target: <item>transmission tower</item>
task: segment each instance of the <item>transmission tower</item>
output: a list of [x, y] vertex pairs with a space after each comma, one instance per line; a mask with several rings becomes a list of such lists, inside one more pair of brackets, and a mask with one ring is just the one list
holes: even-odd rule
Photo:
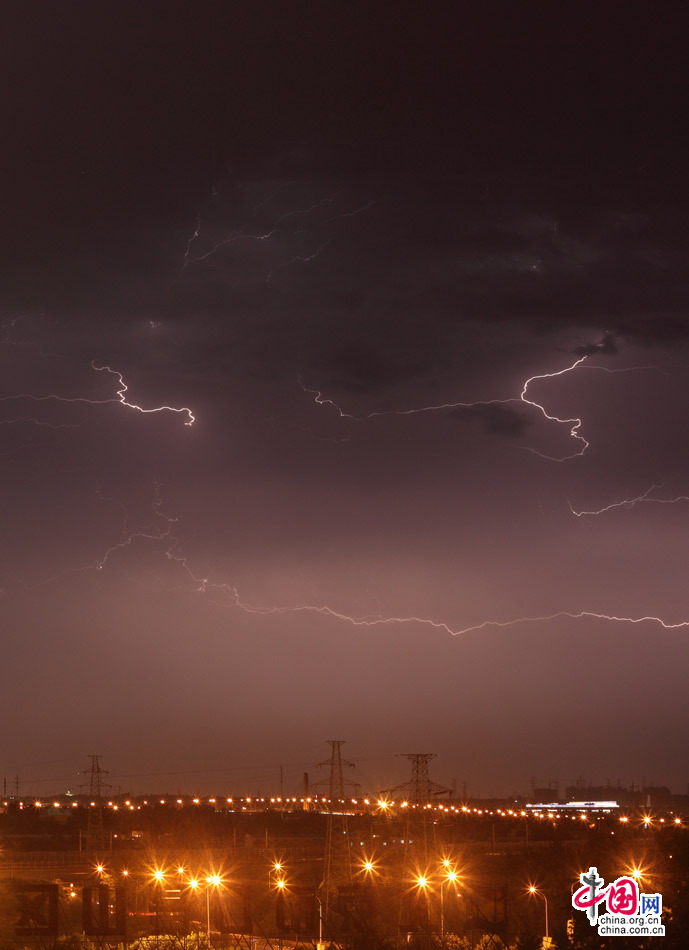
[[400, 792], [407, 792], [406, 798], [410, 801], [417, 804], [428, 804], [434, 796], [451, 793], [451, 789], [430, 780], [428, 762], [436, 757], [436, 754], [403, 754], [412, 764], [411, 780], [384, 791], [393, 793]]
[[353, 788], [355, 798], [359, 787], [359, 783], [346, 780], [343, 773], [343, 766], [354, 768], [354, 763], [342, 758], [341, 747], [345, 744], [345, 740], [326, 740], [332, 749], [330, 759], [317, 763], [318, 768], [329, 764], [330, 768], [329, 778], [325, 778], [317, 782], [312, 783], [312, 788], [327, 787], [330, 799], [345, 799], [346, 787]]
[[86, 851], [103, 851], [105, 844], [105, 839], [103, 825], [103, 817], [102, 794], [104, 786], [101, 778], [109, 773], [100, 767], [100, 761], [101, 755], [90, 755], [91, 763], [91, 768], [81, 774], [89, 776], [89, 796], [86, 841]]
[[352, 860], [345, 801], [347, 788], [352, 789], [355, 798], [360, 784], [344, 778], [343, 766], [353, 768], [355, 764], [342, 758], [341, 748], [344, 740], [327, 740], [331, 748], [331, 758], [318, 764], [319, 766], [330, 765], [330, 776], [312, 784], [312, 788], [327, 787], [329, 794], [326, 840], [323, 870], [323, 878], [320, 889], [323, 896], [323, 914], [326, 927], [332, 932], [337, 929], [337, 915], [334, 906], [338, 894], [347, 892], [352, 886]]

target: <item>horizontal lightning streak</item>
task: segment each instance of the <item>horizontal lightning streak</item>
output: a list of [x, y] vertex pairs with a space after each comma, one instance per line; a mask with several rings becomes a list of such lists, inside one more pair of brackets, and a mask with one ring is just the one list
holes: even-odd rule
[[331, 204], [336, 198], [339, 192], [335, 192], [332, 196], [327, 197], [305, 209], [298, 209], [286, 212], [276, 220], [274, 227], [276, 227], [283, 221], [291, 217], [299, 215], [307, 215], [327, 204]]
[[[147, 409], [128, 401], [125, 397], [128, 387], [124, 381], [122, 374], [106, 365], [97, 365], [93, 360], [90, 365], [96, 372], [106, 372], [118, 378], [119, 388], [116, 392], [116, 396], [105, 399], [94, 399], [82, 396], [74, 397], [69, 397], [52, 394], [38, 396], [32, 393], [13, 394], [0, 397], [0, 402], [11, 401], [29, 400], [37, 403], [52, 401], [71, 404], [105, 405], [112, 403], [120, 403], [143, 414], [147, 414], [163, 412], [182, 413], [187, 415], [186, 426], [192, 426], [196, 418], [188, 407], [174, 407], [166, 405]], [[18, 421], [32, 421], [37, 424], [52, 428], [71, 428], [77, 426], [68, 424], [58, 425], [43, 423], [24, 416], [19, 419], [3, 420], [0, 424], [8, 424]]]
[[309, 255], [299, 254], [286, 261], [282, 264], [279, 264], [270, 270], [266, 278], [266, 283], [270, 282], [275, 271], [280, 270], [296, 263], [308, 263], [316, 259], [330, 242], [329, 240], [325, 242]]
[[423, 407], [407, 409], [377, 410], [358, 416], [347, 412], [331, 399], [323, 396], [321, 391], [309, 388], [304, 384], [301, 375], [297, 375], [297, 381], [304, 392], [314, 396], [314, 402], [322, 406], [330, 406], [335, 409], [341, 418], [359, 422], [379, 417], [392, 416], [407, 416], [457, 408], [468, 408], [485, 405], [504, 404], [521, 401], [515, 397], [503, 399], [482, 400], [473, 402], [455, 402], [431, 405]]
[[81, 423], [69, 424], [54, 424], [42, 421], [32, 417], [18, 417], [12, 419], [0, 420], [0, 425], [10, 425], [20, 423], [30, 423], [40, 427], [55, 429], [77, 428], [81, 427]]
[[[199, 239], [201, 226], [201, 217], [197, 216], [197, 223], [194, 231], [187, 242], [179, 275], [181, 278], [191, 264], [207, 260], [223, 247], [241, 240], [265, 241], [272, 237], [280, 230], [281, 226], [287, 219], [301, 215], [308, 215], [320, 208], [333, 203], [338, 195], [337, 191], [333, 195], [326, 197], [306, 208], [290, 210], [276, 218], [270, 230], [263, 234], [245, 234], [245, 224], [238, 231], [234, 231], [227, 237], [213, 245], [207, 252], [194, 257], [190, 256], [192, 245]], [[354, 210], [336, 214], [315, 225], [311, 228], [304, 228], [291, 231], [293, 235], [301, 234], [340, 219], [357, 216], [376, 204], [376, 199]], [[298, 260], [309, 261], [319, 254], [324, 245], [309, 257], [296, 256], [290, 263]], [[254, 211], [261, 206], [257, 205]]]
[[109, 547], [102, 557], [85, 567], [66, 569], [36, 586], [42, 586], [56, 580], [67, 573], [90, 570], [102, 571], [114, 554], [129, 547], [137, 540], [168, 542], [164, 555], [181, 568], [194, 584], [193, 593], [205, 594], [216, 591], [229, 595], [232, 604], [246, 613], [262, 616], [274, 616], [298, 613], [309, 613], [331, 618], [355, 627], [369, 627], [407, 625], [412, 624], [444, 632], [452, 637], [492, 628], [503, 629], [523, 624], [547, 623], [561, 619], [580, 620], [586, 618], [608, 622], [638, 625], [648, 623], [669, 630], [689, 628], [689, 620], [669, 622], [655, 615], [625, 616], [588, 611], [559, 611], [545, 615], [526, 616], [503, 620], [486, 620], [474, 625], [457, 628], [444, 621], [418, 615], [394, 616], [380, 613], [359, 615], [343, 613], [327, 605], [303, 603], [292, 605], [259, 605], [244, 600], [237, 586], [222, 582], [215, 582], [206, 577], [197, 575], [190, 566], [188, 556], [179, 551], [180, 541], [172, 533], [177, 520], [162, 511], [161, 485], [156, 485], [153, 507], [156, 516], [165, 522], [165, 526], [156, 531], [149, 530], [130, 532], [119, 542]]
[[489, 627], [504, 628], [523, 623], [541, 623], [563, 618], [576, 619], [589, 618], [618, 623], [628, 623], [637, 625], [648, 622], [669, 630], [689, 627], [689, 620], [670, 623], [657, 616], [647, 615], [635, 617], [611, 615], [589, 611], [570, 612], [566, 611], [560, 611], [552, 614], [539, 616], [517, 618], [505, 621], [485, 621], [479, 624], [464, 628], [453, 632], [454, 636], [484, 629]]
[[241, 232], [236, 232], [229, 237], [218, 242], [207, 252], [196, 257], [191, 257], [185, 256], [184, 262], [180, 272], [180, 277], [189, 265], [198, 262], [206, 260], [215, 254], [220, 248], [240, 240], [265, 241], [272, 237], [276, 232], [276, 227], [264, 234], [256, 235], [245, 234]]
[[357, 627], [368, 627], [415, 624], [446, 632], [450, 636], [455, 637], [489, 628], [505, 628], [527, 623], [543, 623], [565, 618], [576, 620], [588, 618], [610, 622], [636, 624], [651, 623], [668, 630], [679, 629], [689, 627], [689, 620], [672, 623], [650, 614], [636, 617], [612, 615], [585, 610], [576, 612], [560, 611], [547, 615], [521, 617], [502, 621], [487, 620], [478, 624], [456, 629], [445, 622], [414, 615], [405, 616], [365, 615], [360, 616], [347, 614], [325, 605], [299, 604], [288, 606], [267, 606], [252, 604], [242, 600], [238, 588], [229, 584], [211, 583], [208, 579], [195, 576], [187, 564], [187, 558], [168, 552], [168, 558], [181, 564], [186, 572], [197, 585], [196, 592], [205, 593], [212, 589], [229, 593], [236, 606], [246, 612], [263, 616], [296, 613], [313, 613], [332, 618]]
[[569, 436], [581, 444], [578, 451], [564, 456], [551, 456], [526, 446], [527, 450], [543, 458], [559, 462], [582, 456], [590, 444], [579, 432], [583, 422], [579, 417], [561, 418], [547, 412], [544, 405], [527, 396], [529, 388], [535, 381], [559, 377], [579, 368], [611, 374], [645, 370], [661, 371], [656, 366], [639, 366], [615, 369], [599, 366], [582, 365], [589, 356], [578, 357], [574, 362], [560, 370], [549, 373], [538, 374], [526, 379], [519, 396], [499, 399], [479, 400], [467, 402], [457, 401], [405, 409], [375, 410], [359, 416], [346, 411], [332, 399], [324, 396], [321, 390], [309, 388], [304, 383], [300, 374], [296, 377], [303, 392], [313, 396], [315, 404], [333, 407], [341, 418], [361, 422], [378, 417], [399, 416], [407, 416], [456, 409], [495, 405], [506, 405], [512, 403], [520, 403], [535, 409], [547, 421], [570, 426]]
[[325, 224], [344, 218], [357, 216], [376, 204], [377, 204], [377, 199], [375, 199], [358, 208], [348, 212], [343, 212], [335, 215], [327, 219], [323, 222]]
[[646, 502], [650, 503], [671, 505], [684, 501], [689, 501], [689, 496], [681, 495], [674, 498], [658, 498], [650, 497], [652, 492], [659, 490], [664, 486], [661, 485], [653, 485], [640, 495], [633, 498], [625, 499], [608, 505], [596, 510], [577, 510], [568, 502], [571, 513], [577, 517], [594, 516], [600, 515], [612, 510], [620, 508], [630, 509], [639, 504]]
[[164, 412], [183, 413], [187, 415], [186, 426], [192, 426], [195, 420], [193, 413], [188, 407], [174, 407], [165, 405], [148, 409], [145, 409], [136, 404], [128, 402], [125, 398], [125, 394], [128, 390], [128, 386], [124, 382], [122, 374], [106, 365], [99, 366], [92, 360], [91, 365], [93, 369], [99, 372], [105, 371], [117, 377], [120, 387], [117, 391], [118, 400], [111, 401], [118, 401], [123, 405], [144, 414]]

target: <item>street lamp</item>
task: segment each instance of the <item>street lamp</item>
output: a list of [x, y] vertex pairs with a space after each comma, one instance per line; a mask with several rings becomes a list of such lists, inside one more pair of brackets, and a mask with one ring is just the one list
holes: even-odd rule
[[444, 886], [446, 882], [455, 883], [458, 881], [458, 875], [454, 869], [449, 868], [449, 863], [443, 862], [446, 869], [447, 869], [445, 875], [441, 880], [440, 886], [441, 908], [441, 937], [444, 937]]
[[531, 884], [528, 889], [531, 895], [539, 895], [544, 898], [545, 914], [545, 936], [547, 945], [549, 946], [548, 907], [546, 894]]
[[[206, 885], [206, 899], [207, 921], [207, 938], [209, 949], [211, 945], [210, 908], [210, 893], [211, 887], [218, 888], [222, 883], [222, 879], [218, 874], [213, 874], [206, 877], [205, 881]], [[199, 879], [193, 878], [189, 881], [189, 886], [193, 892], [196, 892], [200, 885]]]
[[317, 896], [316, 900], [318, 904], [319, 912], [319, 925], [318, 950], [323, 950], [323, 913], [322, 902], [321, 898]]
[[[268, 881], [269, 885], [277, 884], [278, 878], [284, 874], [284, 868], [282, 862], [276, 858], [272, 864], [269, 870], [269, 874]], [[273, 879], [273, 874], [275, 874], [275, 882]]]

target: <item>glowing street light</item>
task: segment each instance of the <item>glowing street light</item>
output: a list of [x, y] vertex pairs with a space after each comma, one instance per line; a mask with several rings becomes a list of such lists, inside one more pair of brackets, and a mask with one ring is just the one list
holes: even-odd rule
[[321, 898], [317, 896], [316, 899], [318, 905], [319, 913], [319, 933], [317, 946], [317, 950], [323, 950], [324, 946], [323, 939], [323, 909], [322, 902]]
[[441, 937], [444, 937], [444, 887], [446, 882], [449, 883], [456, 884], [459, 878], [457, 872], [450, 866], [450, 862], [447, 858], [443, 860], [443, 865], [445, 869], [445, 874], [443, 878], [441, 878], [440, 889], [441, 923]]
[[207, 922], [207, 936], [209, 949], [211, 945], [210, 910], [210, 892], [212, 887], [216, 889], [221, 886], [223, 882], [221, 876], [216, 873], [206, 876], [206, 886]]
[[635, 864], [627, 869], [630, 876], [641, 885], [645, 885], [650, 883], [646, 869], [638, 865]]
[[282, 863], [279, 859], [275, 859], [269, 869], [268, 878], [269, 887], [274, 886], [280, 888], [284, 887], [284, 882], [281, 886], [280, 880], [284, 880], [284, 867]]
[[544, 892], [540, 890], [533, 885], [530, 885], [528, 890], [531, 895], [539, 895], [544, 898], [545, 914], [545, 936], [547, 945], [549, 945], [549, 936], [548, 913], [548, 907], [547, 898]]

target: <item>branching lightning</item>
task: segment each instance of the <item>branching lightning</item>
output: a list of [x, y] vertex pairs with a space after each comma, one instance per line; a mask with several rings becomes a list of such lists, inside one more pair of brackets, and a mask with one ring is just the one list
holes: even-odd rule
[[[178, 276], [181, 278], [190, 265], [208, 260], [222, 248], [242, 240], [266, 242], [283, 229], [284, 222], [293, 217], [309, 215], [327, 205], [332, 205], [338, 196], [338, 191], [305, 208], [290, 210], [279, 215], [274, 221], [271, 228], [263, 234], [247, 234], [245, 225], [214, 244], [205, 252], [192, 257], [192, 246], [200, 239], [201, 217], [197, 217], [196, 227], [186, 244], [182, 265]], [[289, 232], [293, 235], [302, 234], [341, 219], [358, 216], [376, 203], [375, 199], [360, 207], [333, 215], [309, 228], [302, 228]], [[315, 259], [329, 242], [325, 241], [310, 255], [298, 254], [284, 264], [277, 267], [283, 267], [298, 261], [309, 262]], [[254, 207], [254, 212], [268, 202], [271, 196]], [[267, 280], [269, 280], [276, 267], [269, 272]]]
[[579, 518], [590, 516], [595, 516], [603, 514], [613, 510], [622, 508], [631, 509], [637, 505], [645, 502], [658, 504], [671, 505], [684, 501], [689, 501], [689, 496], [681, 495], [668, 499], [651, 497], [652, 493], [663, 488], [662, 484], [657, 485], [653, 484], [647, 489], [641, 495], [615, 502], [596, 510], [577, 510], [568, 502], [571, 513]]
[[319, 256], [321, 253], [330, 242], [331, 241], [326, 241], [309, 255], [298, 254], [282, 264], [280, 264], [270, 270], [266, 278], [266, 283], [270, 282], [275, 271], [280, 270], [296, 263], [309, 263]]
[[188, 407], [174, 407], [165, 405], [163, 406], [146, 409], [136, 404], [126, 401], [125, 394], [128, 390], [128, 385], [124, 382], [121, 372], [112, 369], [106, 365], [98, 366], [92, 360], [91, 365], [93, 369], [99, 372], [105, 371], [117, 377], [120, 387], [117, 391], [118, 400], [123, 405], [144, 414], [164, 412], [182, 413], [187, 415], [186, 426], [192, 426], [195, 420], [193, 413]]
[[21, 423], [27, 423], [35, 425], [42, 428], [59, 429], [79, 428], [82, 423], [69, 423], [55, 424], [42, 421], [33, 417], [18, 417], [5, 420], [0, 420], [0, 425], [11, 425]]
[[306, 387], [300, 375], [296, 378], [303, 391], [313, 396], [315, 404], [333, 407], [341, 418], [357, 422], [369, 420], [377, 417], [396, 416], [408, 416], [457, 409], [465, 409], [494, 405], [521, 404], [526, 405], [537, 411], [546, 421], [569, 426], [569, 436], [579, 444], [577, 451], [563, 456], [551, 456], [526, 446], [528, 451], [548, 460], [560, 462], [582, 456], [590, 445], [589, 441], [581, 434], [582, 421], [579, 417], [561, 418], [548, 412], [543, 404], [528, 397], [529, 388], [535, 381], [560, 377], [579, 368], [598, 371], [612, 374], [646, 370], [659, 371], [656, 366], [638, 366], [615, 369], [594, 365], [583, 365], [590, 356], [586, 355], [578, 358], [562, 369], [548, 373], [536, 374], [526, 379], [519, 396], [499, 399], [479, 400], [469, 402], [457, 401], [405, 409], [374, 410], [359, 416], [346, 411], [332, 399], [323, 395], [322, 391]]
[[[670, 622], [656, 615], [629, 616], [588, 611], [559, 611], [545, 615], [526, 616], [505, 620], [487, 620], [466, 627], [456, 627], [447, 622], [413, 614], [404, 616], [386, 615], [380, 612], [359, 615], [342, 612], [327, 605], [300, 603], [292, 605], [260, 605], [243, 599], [238, 586], [229, 583], [212, 581], [208, 576], [199, 576], [189, 564], [189, 558], [183, 552], [180, 540], [173, 532], [179, 520], [164, 512], [160, 483], [156, 484], [152, 505], [155, 517], [160, 523], [158, 528], [130, 531], [127, 526], [129, 520], [125, 511], [121, 540], [109, 546], [101, 556], [87, 565], [63, 570], [35, 586], [42, 586], [51, 583], [69, 573], [89, 571], [103, 571], [114, 555], [129, 548], [138, 541], [164, 543], [165, 558], [179, 567], [192, 583], [191, 593], [200, 594], [217, 592], [227, 596], [233, 606], [249, 614], [264, 616], [275, 616], [304, 613], [320, 615], [354, 627], [381, 627], [413, 625], [430, 628], [454, 637], [491, 628], [504, 629], [525, 624], [542, 624], [562, 619], [579, 620], [586, 618], [618, 624], [651, 624], [666, 630], [689, 629], [689, 620]], [[105, 498], [99, 490], [98, 495], [104, 500], [113, 501]]]
[[[68, 397], [55, 394], [50, 394], [39, 396], [32, 393], [25, 393], [9, 395], [0, 397], [0, 402], [26, 400], [38, 403], [54, 401], [60, 403], [75, 404], [104, 405], [111, 403], [120, 403], [126, 407], [144, 414], [167, 412], [186, 414], [187, 418], [185, 425], [192, 426], [196, 418], [188, 407], [176, 407], [164, 405], [147, 409], [128, 401], [124, 395], [129, 391], [121, 373], [106, 365], [98, 365], [92, 360], [91, 365], [96, 372], [107, 372], [117, 378], [119, 387], [116, 392], [116, 397], [97, 399], [82, 396]], [[16, 419], [4, 420], [0, 424], [9, 424], [22, 421], [29, 422], [50, 428], [74, 428], [74, 425], [62, 424], [58, 425], [39, 421], [34, 418], [20, 417]]]
[[549, 414], [543, 405], [527, 397], [527, 392], [531, 383], [537, 380], [561, 376], [572, 371], [582, 364], [587, 359], [585, 355], [576, 360], [569, 366], [559, 371], [532, 376], [526, 380], [520, 395], [520, 400], [538, 410], [547, 421], [555, 422], [559, 424], [570, 425], [570, 437], [580, 443], [578, 451], [559, 458], [539, 452], [532, 448], [528, 448], [531, 452], [552, 461], [564, 461], [578, 456], [582, 456], [590, 444], [580, 433], [582, 422], [581, 418], [562, 418]]
[[657, 616], [647, 615], [635, 617], [611, 615], [589, 611], [570, 612], [566, 611], [560, 611], [549, 615], [517, 618], [505, 621], [483, 621], [482, 623], [451, 632], [455, 636], [484, 629], [489, 627], [504, 628], [525, 623], [541, 623], [563, 618], [574, 619], [590, 618], [617, 623], [627, 623], [634, 624], [651, 623], [667, 630], [679, 629], [689, 627], [689, 620], [670, 623]]
[[[130, 530], [126, 513], [120, 540], [109, 546], [101, 556], [87, 565], [66, 570], [102, 572], [116, 556], [140, 542], [161, 546], [167, 560], [183, 571], [186, 578], [183, 589], [204, 595], [213, 592], [223, 593], [233, 606], [249, 614], [264, 616], [296, 614], [314, 614], [356, 627], [381, 627], [414, 625], [428, 628], [455, 637], [491, 628], [502, 629], [525, 624], [546, 624], [554, 621], [592, 619], [616, 624], [653, 625], [666, 630], [689, 628], [689, 620], [669, 622], [655, 615], [625, 616], [587, 611], [559, 611], [549, 614], [502, 620], [486, 620], [470, 626], [456, 627], [448, 622], [417, 615], [401, 616], [387, 615], [380, 611], [362, 615], [344, 613], [324, 604], [263, 605], [244, 600], [237, 586], [197, 575], [174, 532], [179, 520], [164, 512], [160, 485], [156, 484], [152, 505], [155, 519], [154, 527]], [[615, 369], [589, 364], [593, 351], [576, 357], [560, 370], [536, 374], [525, 379], [518, 394], [505, 398], [448, 402], [412, 408], [375, 410], [359, 415], [347, 411], [319, 390], [307, 387], [299, 376], [299, 386], [319, 406], [333, 408], [344, 421], [361, 422], [380, 417], [417, 415], [460, 409], [512, 404], [524, 406], [547, 422], [567, 427], [574, 451], [562, 456], [548, 455], [527, 446], [527, 450], [545, 459], [562, 462], [583, 456], [591, 444], [582, 433], [583, 421], [578, 417], [559, 417], [547, 409], [545, 404], [532, 396], [533, 387], [542, 380], [555, 379], [580, 370], [618, 373], [658, 369], [650, 366], [638, 366]], [[287, 232], [291, 237], [315, 231], [335, 221], [360, 215], [376, 204], [375, 200], [352, 210], [334, 214], [308, 227], [293, 230], [284, 226], [290, 219], [308, 215], [334, 203], [337, 197], [335, 193], [306, 208], [287, 211], [274, 219], [271, 227], [261, 233], [246, 233], [250, 223], [246, 223], [202, 252], [202, 219], [200, 213], [184, 249], [180, 279], [193, 264], [207, 261], [223, 248], [241, 242], [268, 243], [278, 234]], [[27, 393], [0, 397], [0, 401], [61, 402], [96, 406], [116, 403], [143, 414], [170, 412], [185, 416], [185, 426], [192, 426], [196, 419], [190, 408], [165, 405], [145, 408], [128, 400], [129, 388], [120, 372], [107, 365], [91, 361], [92, 370], [116, 377], [115, 397], [94, 399], [83, 396], [38, 395]], [[630, 509], [642, 503], [672, 504], [689, 500], [689, 495], [667, 499], [653, 496], [663, 486], [654, 484], [641, 494], [594, 510], [577, 510], [569, 503], [571, 513], [579, 518], [599, 515], [621, 508]], [[329, 239], [319, 244], [314, 251], [295, 254], [269, 271], [266, 280], [270, 281], [274, 271], [299, 263], [309, 263], [318, 257], [329, 243]], [[75, 428], [82, 424], [52, 424], [28, 415], [0, 421], [0, 426], [27, 423], [52, 429]], [[5, 335], [0, 343], [11, 343], [11, 329], [20, 318], [0, 327]], [[254, 212], [267, 204], [281, 187], [254, 207]], [[40, 583], [49, 583], [68, 572], [62, 572]], [[299, 427], [316, 439], [308, 428]]]
[[165, 527], [156, 532], [143, 531], [127, 532], [126, 528], [127, 524], [126, 513], [123, 529], [124, 539], [108, 548], [103, 556], [89, 567], [102, 571], [108, 560], [115, 552], [123, 550], [129, 547], [137, 540], [149, 540], [158, 542], [170, 538], [173, 526], [177, 520], [165, 514], [161, 510], [162, 501], [160, 484], [156, 484], [154, 499], [152, 504], [156, 517], [165, 521]]
[[[274, 228], [263, 234], [255, 235], [245, 234], [241, 231], [235, 232], [228, 237], [218, 242], [206, 252], [196, 257], [190, 257], [185, 253], [184, 263], [179, 273], [181, 277], [189, 265], [207, 260], [215, 254], [219, 249], [223, 247], [241, 240], [262, 241], [267, 241], [277, 232], [277, 228]], [[194, 236], [198, 236], [197, 231]]]

